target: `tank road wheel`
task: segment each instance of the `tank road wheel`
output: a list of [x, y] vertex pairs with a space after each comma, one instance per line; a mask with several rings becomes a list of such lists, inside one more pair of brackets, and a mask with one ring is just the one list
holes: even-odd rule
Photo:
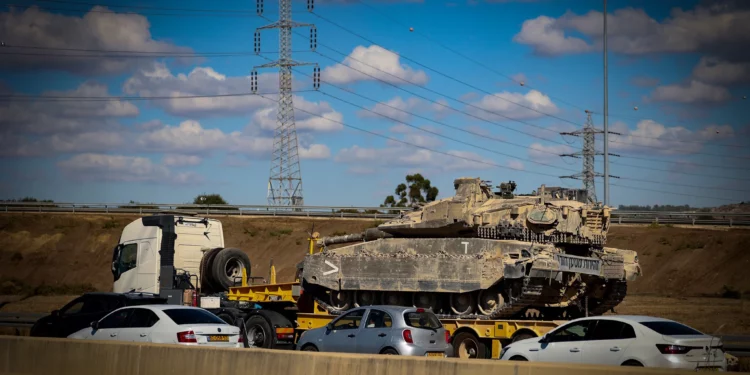
[[479, 295], [478, 302], [477, 306], [479, 311], [484, 315], [489, 316], [493, 314], [502, 309], [505, 304], [505, 299], [499, 291], [491, 289], [486, 290], [482, 290]]
[[333, 310], [338, 311], [343, 311], [349, 309], [351, 304], [352, 297], [351, 292], [347, 291], [336, 291], [330, 290], [330, 304]]
[[408, 306], [408, 298], [407, 294], [400, 292], [391, 291], [387, 291], [382, 293], [381, 297], [381, 301], [384, 305], [401, 306]]
[[466, 315], [471, 313], [473, 309], [474, 301], [474, 297], [473, 293], [468, 292], [466, 293], [454, 293], [450, 295], [450, 307], [453, 312], [458, 315]]
[[430, 309], [434, 312], [438, 312], [438, 299], [436, 293], [426, 292], [415, 292], [413, 295], [412, 302], [414, 307], [421, 308]]
[[354, 307], [368, 306], [377, 304], [377, 296], [376, 292], [370, 291], [356, 291], [354, 295]]

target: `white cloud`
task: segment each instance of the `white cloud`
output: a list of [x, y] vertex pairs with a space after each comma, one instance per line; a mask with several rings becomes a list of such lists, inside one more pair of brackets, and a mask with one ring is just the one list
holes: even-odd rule
[[482, 161], [486, 163], [492, 163], [492, 161], [484, 158], [473, 152], [451, 150], [445, 152], [456, 157], [436, 153], [422, 149], [416, 149], [405, 145], [399, 146], [394, 145], [383, 148], [366, 148], [355, 145], [348, 148], [341, 149], [334, 159], [337, 162], [351, 164], [353, 168], [361, 172], [374, 168], [427, 168], [433, 169], [443, 172], [450, 172], [464, 170], [473, 170], [486, 169], [493, 166], [461, 158], [465, 158]]
[[[242, 76], [230, 77], [220, 73], [209, 67], [197, 67], [187, 74], [179, 74], [175, 75], [163, 64], [155, 63], [149, 67], [139, 70], [123, 84], [123, 91], [129, 94], [135, 94], [143, 97], [150, 96], [166, 97], [175, 96], [211, 96], [209, 97], [156, 100], [153, 104], [159, 106], [169, 113], [178, 116], [220, 116], [249, 114], [261, 108], [271, 108], [277, 106], [278, 95], [270, 95], [266, 93], [278, 91], [278, 73], [272, 73], [258, 74], [258, 93], [263, 95], [251, 95], [251, 80], [249, 76]], [[293, 79], [293, 91], [301, 88], [302, 84]]]
[[[343, 129], [343, 115], [339, 112], [334, 110], [328, 102], [311, 102], [302, 97], [294, 95], [293, 98], [295, 109], [295, 126], [298, 131], [304, 131], [331, 132]], [[252, 115], [251, 124], [265, 130], [274, 130], [277, 126], [277, 104], [257, 111]]]
[[589, 52], [591, 48], [586, 41], [576, 37], [566, 36], [564, 30], [559, 27], [556, 19], [546, 16], [540, 16], [534, 19], [524, 21], [521, 31], [513, 37], [513, 41], [518, 43], [531, 45], [537, 54], [546, 55], [558, 55], [566, 53], [574, 53]]
[[709, 84], [728, 85], [741, 84], [750, 82], [750, 63], [746, 62], [731, 62], [714, 57], [707, 57], [703, 56], [692, 72], [693, 77]]
[[507, 166], [513, 169], [520, 170], [524, 170], [525, 168], [524, 164], [520, 161], [516, 160], [511, 160], [507, 162]]
[[[558, 112], [557, 106], [553, 103], [549, 97], [538, 91], [531, 90], [525, 94], [506, 92], [497, 93], [493, 95], [486, 95], [480, 100], [472, 105], [484, 110], [480, 110], [472, 107], [466, 109], [476, 116], [490, 120], [499, 121], [505, 119], [505, 116], [515, 120], [526, 119], [532, 119], [541, 117], [545, 114], [554, 114]], [[496, 113], [500, 115], [492, 114]]]
[[726, 140], [734, 138], [736, 134], [735, 130], [729, 125], [709, 125], [695, 131], [679, 126], [669, 127], [651, 120], [641, 120], [636, 125], [636, 129], [631, 129], [623, 122], [619, 121], [612, 124], [612, 130], [623, 135], [610, 135], [610, 148], [615, 151], [631, 151], [641, 153], [649, 153], [669, 155], [691, 154], [701, 151], [705, 142], [720, 140]]
[[538, 143], [534, 143], [529, 146], [529, 148], [527, 152], [529, 157], [536, 162], [543, 163], [549, 163], [559, 161], [561, 155], [575, 152], [574, 149], [566, 145], [545, 145]]
[[299, 149], [299, 155], [301, 159], [326, 159], [330, 158], [331, 154], [330, 150], [327, 145], [321, 144], [313, 144], [308, 147], [301, 146]]
[[75, 155], [71, 158], [58, 162], [58, 167], [67, 175], [76, 179], [94, 181], [142, 182], [163, 183], [174, 184], [199, 182], [201, 177], [192, 172], [174, 174], [163, 165], [156, 164], [147, 158], [143, 157], [88, 153]]
[[[40, 101], [8, 101], [0, 102], [0, 126], [5, 130], [11, 130], [20, 134], [56, 134], [82, 132], [114, 126], [112, 120], [118, 118], [129, 118], [137, 116], [139, 112], [138, 108], [130, 102], [118, 100], [86, 101], [71, 100], [49, 101]], [[80, 84], [76, 89], [66, 91], [46, 91], [41, 94], [45, 96], [76, 97], [94, 97], [111, 98], [105, 85], [89, 81]]]
[[727, 101], [732, 97], [727, 89], [723, 87], [707, 84], [696, 80], [692, 80], [687, 84], [679, 84], [660, 86], [656, 87], [651, 95], [650, 100], [657, 101], [685, 103], [714, 103]]
[[175, 167], [194, 166], [198, 165], [202, 162], [202, 158], [198, 156], [194, 155], [169, 154], [165, 154], [162, 159], [162, 163], [166, 166]]
[[[746, 51], [735, 46], [747, 45], [750, 40], [750, 11], [745, 8], [736, 7], [728, 8], [699, 6], [692, 10], [672, 9], [671, 16], [659, 21], [650, 17], [645, 11], [628, 7], [616, 10], [608, 15], [608, 49], [613, 52], [637, 55], [662, 52], [682, 53], [699, 52], [711, 52], [726, 56], [748, 56]], [[591, 11], [583, 15], [579, 15], [569, 12], [558, 18], [542, 16], [524, 22], [521, 31], [514, 36], [514, 41], [531, 46], [535, 53], [543, 55], [556, 55], [587, 52], [600, 49], [602, 45], [602, 12]], [[582, 34], [586, 39], [569, 34], [575, 32]]]
[[[82, 16], [70, 16], [46, 12], [34, 5], [23, 11], [12, 10], [7, 12], [0, 13], [0, 35], [6, 35], [7, 51], [12, 52], [38, 54], [46, 51], [13, 48], [13, 46], [35, 46], [53, 48], [70, 48], [96, 50], [192, 53], [192, 49], [153, 39], [150, 30], [150, 23], [145, 16], [134, 14], [112, 13], [104, 6], [95, 6], [87, 13]], [[54, 57], [35, 56], [10, 53], [0, 60], [0, 70], [37, 70], [48, 69], [64, 71], [80, 75], [116, 74], [132, 70], [149, 62], [148, 58], [121, 58], [113, 57], [111, 52], [104, 57], [88, 58]], [[55, 54], [82, 54], [82, 52], [48, 51]]]
[[[398, 121], [405, 122], [410, 120], [412, 116], [408, 112], [413, 112], [426, 103], [417, 98], [412, 97], [405, 100], [398, 96], [383, 103], [378, 103], [370, 109], [372, 111], [361, 110], [357, 112], [358, 117], [389, 120], [388, 118]], [[379, 114], [384, 116], [377, 115]]]
[[[198, 121], [190, 120], [181, 122], [178, 126], [167, 126], [152, 132], [145, 133], [138, 137], [137, 143], [143, 150], [151, 150], [161, 152], [191, 154], [199, 154], [217, 150], [227, 146], [233, 138], [219, 129], [204, 129]], [[238, 131], [235, 135], [239, 135]]]
[[360, 81], [380, 80], [394, 84], [402, 84], [406, 81], [425, 86], [428, 80], [427, 74], [421, 70], [415, 70], [400, 62], [399, 56], [377, 45], [372, 45], [369, 47], [359, 46], [354, 49], [351, 54], [344, 59], [343, 63], [327, 67], [321, 72], [321, 80], [336, 84], [345, 84]]

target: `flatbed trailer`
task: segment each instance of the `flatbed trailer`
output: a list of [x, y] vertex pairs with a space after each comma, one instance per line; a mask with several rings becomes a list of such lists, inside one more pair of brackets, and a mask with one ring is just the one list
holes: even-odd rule
[[[242, 285], [230, 288], [226, 298], [233, 303], [259, 305], [260, 309], [248, 308], [243, 310], [247, 313], [261, 316], [257, 318], [245, 317], [248, 342], [261, 342], [252, 338], [261, 330], [264, 338], [270, 335], [285, 339], [281, 344], [273, 343], [272, 347], [286, 347], [293, 348], [303, 331], [323, 327], [338, 316], [329, 313], [315, 302], [305, 296], [299, 281], [288, 283], [275, 283], [275, 274], [272, 268], [270, 284], [248, 285], [246, 275], [243, 274]], [[502, 347], [513, 341], [541, 336], [565, 322], [565, 321], [513, 320], [495, 320], [440, 318], [441, 322], [450, 334], [456, 358], [499, 358]], [[260, 317], [276, 316], [276, 324], [263, 324]], [[285, 317], [285, 322], [280, 321], [279, 316]]]

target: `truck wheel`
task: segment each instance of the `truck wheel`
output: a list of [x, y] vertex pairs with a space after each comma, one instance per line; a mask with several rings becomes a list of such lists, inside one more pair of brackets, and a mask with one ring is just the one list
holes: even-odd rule
[[454, 351], [454, 356], [460, 358], [480, 358], [478, 359], [486, 358], [486, 345], [473, 334], [469, 332], [461, 332], [452, 339]]
[[213, 284], [226, 290], [235, 285], [236, 281], [241, 280], [243, 267], [246, 270], [248, 278], [250, 276], [251, 264], [249, 258], [242, 250], [234, 248], [226, 248], [221, 250], [216, 254], [210, 267], [212, 275]]
[[254, 315], [246, 320], [247, 340], [248, 346], [259, 347], [269, 349], [273, 348], [274, 337], [272, 329], [269, 323], [262, 317], [258, 315]]

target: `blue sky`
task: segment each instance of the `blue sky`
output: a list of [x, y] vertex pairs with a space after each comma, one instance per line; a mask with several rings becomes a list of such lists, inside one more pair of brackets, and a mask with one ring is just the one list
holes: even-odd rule
[[[504, 0], [382, 2], [367, 0], [365, 5], [357, 1], [318, 1], [313, 14], [306, 12], [304, 1], [293, 1], [294, 20], [316, 24], [319, 48], [309, 52], [308, 28], [297, 28], [293, 41], [295, 60], [319, 63], [324, 78], [319, 92], [295, 93], [305, 203], [309, 205], [378, 205], [408, 173], [421, 172], [440, 189], [440, 197], [451, 196], [455, 177], [474, 176], [498, 183], [513, 179], [522, 193], [542, 185], [578, 187], [581, 181], [556, 178], [581, 171], [581, 160], [555, 156], [580, 150], [581, 139], [557, 134], [583, 126], [586, 108], [592, 110], [595, 126], [602, 127], [603, 93], [601, 37], [601, 1]], [[750, 10], [738, 1], [609, 1], [609, 125], [620, 136], [611, 136], [611, 173], [610, 204], [685, 204], [711, 206], [749, 200], [748, 145], [750, 125], [745, 97], [750, 81], [750, 56], [739, 47], [749, 41]], [[83, 101], [2, 100], [0, 108], [0, 198], [33, 197], [74, 202], [187, 202], [200, 193], [218, 193], [235, 204], [265, 204], [275, 121], [275, 103], [256, 97]], [[254, 30], [269, 22], [255, 14], [255, 2], [201, 1], [116, 2], [109, 0], [94, 8], [74, 2], [34, 2], [39, 8], [0, 8], [0, 30], [7, 47], [0, 50], [0, 95], [31, 95], [84, 97], [119, 96], [131, 97], [196, 96], [250, 92], [251, 69], [268, 61], [252, 53]], [[276, 30], [262, 31], [262, 55], [273, 60], [279, 47]], [[271, 94], [279, 89], [273, 69], [260, 70], [259, 91]], [[311, 89], [312, 66], [295, 68], [295, 89]], [[169, 54], [236, 53], [189, 59], [161, 58]], [[266, 1], [263, 17], [277, 19], [278, 3]], [[353, 126], [413, 144], [407, 145], [348, 128]], [[440, 46], [434, 40], [493, 69], [488, 70]], [[54, 54], [93, 54], [98, 57], [63, 57]], [[133, 58], [134, 50], [159, 56]], [[603, 199], [603, 182], [597, 179], [598, 198]], [[391, 118], [380, 117], [355, 106], [364, 107]], [[603, 160], [596, 158], [597, 172], [603, 172]], [[363, 76], [358, 69], [392, 85]], [[87, 50], [71, 53], [59, 48]]]

